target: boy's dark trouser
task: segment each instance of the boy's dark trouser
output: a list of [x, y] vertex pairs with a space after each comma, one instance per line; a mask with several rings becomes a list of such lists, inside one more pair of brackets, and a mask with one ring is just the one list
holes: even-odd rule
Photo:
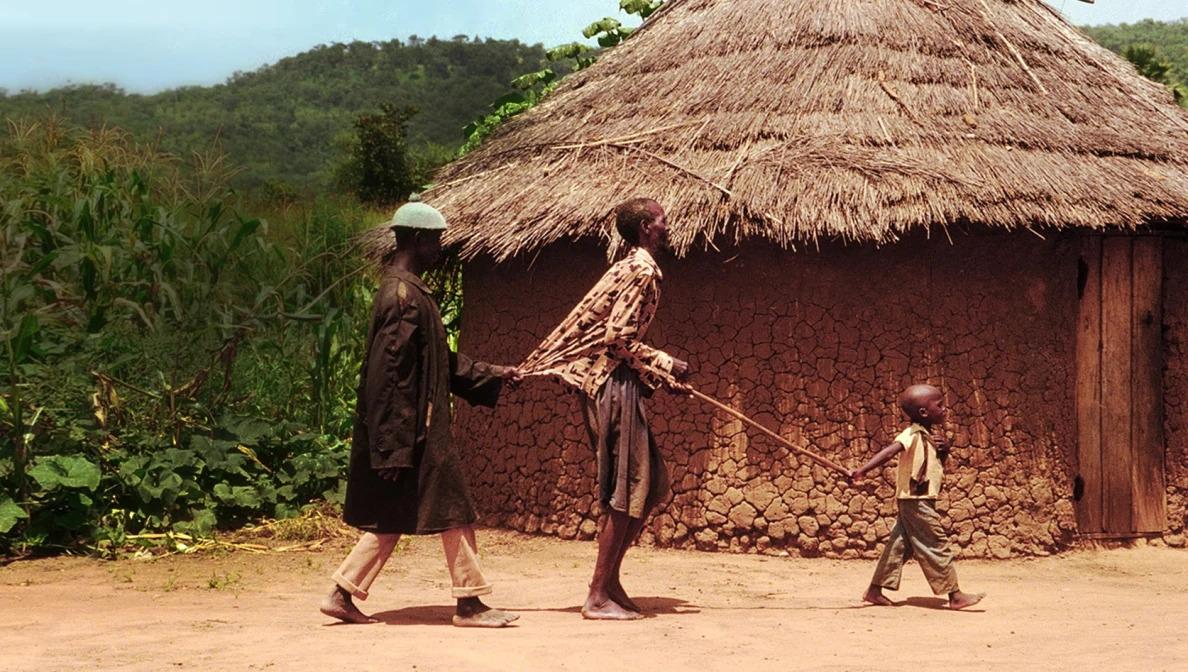
[[935, 509], [933, 500], [916, 500], [898, 499], [899, 516], [877, 565], [871, 585], [898, 591], [905, 561], [914, 557], [918, 561], [933, 592], [938, 595], [948, 594], [958, 590], [957, 574], [953, 565], [953, 554], [948, 545], [947, 536]]

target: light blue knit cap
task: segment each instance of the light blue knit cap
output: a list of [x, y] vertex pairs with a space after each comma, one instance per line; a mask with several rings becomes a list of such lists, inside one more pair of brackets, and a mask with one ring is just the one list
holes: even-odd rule
[[397, 209], [389, 223], [389, 228], [406, 228], [424, 230], [434, 230], [443, 231], [448, 228], [445, 217], [437, 210], [431, 206], [422, 202], [419, 194], [415, 193], [409, 196], [409, 201]]

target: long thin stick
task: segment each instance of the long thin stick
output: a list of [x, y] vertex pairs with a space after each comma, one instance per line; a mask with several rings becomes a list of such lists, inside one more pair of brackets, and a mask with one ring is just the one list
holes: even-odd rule
[[[761, 431], [781, 444], [794, 452], [810, 459], [822, 466], [837, 472], [848, 478], [850, 474], [850, 470], [837, 463], [794, 444], [770, 429], [735, 409], [685, 384], [676, 389], [691, 395], [737, 418]], [[553, 371], [542, 370], [541, 364], [531, 365], [525, 363], [520, 366], [526, 372], [524, 377], [549, 376], [555, 375]], [[656, 369], [652, 370], [663, 376], [669, 375]]]
[[644, 137], [669, 131], [699, 123], [695, 120], [670, 125], [645, 131], [634, 133], [623, 137], [594, 141], [569, 144], [548, 146], [548, 149], [566, 150], [583, 149], [607, 145], [631, 142], [635, 142]]
[[645, 155], [663, 164], [703, 182], [717, 189], [727, 196], [733, 198], [733, 194], [731, 190], [717, 183], [712, 180], [668, 159], [653, 152], [635, 146], [615, 143], [608, 143], [608, 146], [627, 151], [634, 151]]
[[839, 464], [805, 449], [799, 447], [768, 428], [737, 410], [711, 397], [692, 388], [687, 389], [695, 397], [737, 418], [763, 432], [789, 449], [845, 476], [849, 477], [849, 470]]
[[1027, 73], [1043, 94], [1048, 95], [1049, 92], [1035, 73], [1028, 65], [1023, 57], [1012, 42], [1008, 40], [999, 28], [995, 25], [990, 17], [990, 10], [989, 6], [985, 0], [980, 0], [984, 10], [982, 14], [986, 22], [995, 32], [997, 36], [1007, 47], [1023, 70]]

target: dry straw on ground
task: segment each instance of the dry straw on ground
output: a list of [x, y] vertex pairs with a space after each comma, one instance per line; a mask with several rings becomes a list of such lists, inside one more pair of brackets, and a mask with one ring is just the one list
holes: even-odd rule
[[359, 533], [341, 521], [341, 513], [336, 505], [323, 504], [307, 508], [301, 515], [292, 518], [264, 520], [229, 533], [220, 533], [206, 538], [177, 532], [133, 534], [126, 537], [127, 545], [119, 554], [144, 559], [154, 559], [179, 554], [184, 555], [207, 552], [279, 553], [313, 551], [354, 540]]

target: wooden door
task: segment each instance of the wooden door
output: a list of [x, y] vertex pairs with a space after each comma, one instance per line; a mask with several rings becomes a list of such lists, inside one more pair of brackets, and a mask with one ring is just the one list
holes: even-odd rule
[[1083, 242], [1079, 278], [1079, 307], [1077, 345], [1077, 400], [1079, 470], [1074, 495], [1077, 500], [1078, 526], [1082, 536], [1119, 537], [1162, 532], [1166, 526], [1165, 476], [1164, 471], [1162, 305], [1163, 268], [1161, 239], [1156, 236], [1118, 236], [1087, 236]]

